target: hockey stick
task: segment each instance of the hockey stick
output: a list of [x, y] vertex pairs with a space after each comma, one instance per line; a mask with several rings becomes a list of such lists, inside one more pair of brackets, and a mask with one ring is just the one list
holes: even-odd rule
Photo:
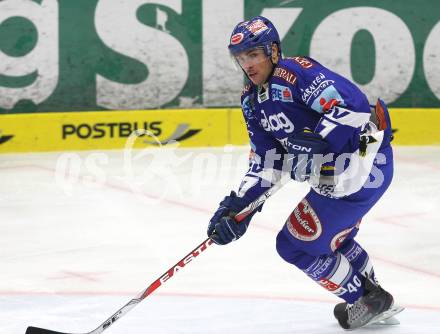
[[[175, 273], [184, 267], [208, 248], [213, 242], [210, 238], [208, 238], [200, 244], [183, 258], [152, 283], [148, 288], [144, 290], [126, 304], [94, 330], [84, 334], [100, 334], [127, 313], [144, 299], [154, 292], [158, 288], [169, 279], [173, 277]], [[269, 189], [235, 216], [235, 220], [239, 223], [246, 217], [262, 204], [285, 183], [280, 182]], [[54, 331], [30, 326], [27, 329], [25, 334], [69, 334], [67, 333]]]

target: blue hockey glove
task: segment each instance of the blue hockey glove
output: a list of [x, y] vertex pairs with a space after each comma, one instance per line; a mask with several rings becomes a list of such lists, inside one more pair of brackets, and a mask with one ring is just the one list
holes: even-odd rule
[[292, 179], [300, 182], [307, 181], [312, 174], [319, 175], [319, 164], [313, 164], [314, 154], [324, 154], [328, 146], [327, 142], [322, 136], [307, 129], [304, 129], [294, 134], [287, 139], [287, 147], [289, 155], [289, 159], [291, 159], [292, 166], [291, 175]]
[[243, 209], [249, 204], [248, 201], [242, 198], [238, 197], [233, 190], [230, 195], [225, 197], [214, 214], [209, 223], [207, 233], [210, 238], [218, 245], [224, 245], [239, 239], [246, 231], [252, 217], [257, 210], [256, 210], [239, 223], [234, 218], [235, 214], [239, 213]]

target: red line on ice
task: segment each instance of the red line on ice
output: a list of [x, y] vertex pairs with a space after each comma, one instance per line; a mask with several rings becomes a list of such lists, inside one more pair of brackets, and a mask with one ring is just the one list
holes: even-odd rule
[[[290, 295], [286, 296], [258, 294], [227, 294], [221, 293], [217, 294], [211, 293], [189, 293], [176, 291], [174, 292], [157, 292], [151, 296], [164, 297], [177, 297], [200, 298], [223, 299], [254, 299], [269, 300], [298, 302], [331, 304], [333, 305], [339, 302], [339, 299], [329, 299]], [[135, 298], [133, 297], [138, 294], [136, 292], [122, 291], [103, 291], [99, 292], [81, 291], [48, 292], [29, 291], [0, 291], [0, 296], [79, 296], [87, 297], [92, 296], [125, 296]], [[423, 310], [428, 310], [440, 312], [440, 306], [431, 305], [409, 304], [400, 304], [402, 307]]]

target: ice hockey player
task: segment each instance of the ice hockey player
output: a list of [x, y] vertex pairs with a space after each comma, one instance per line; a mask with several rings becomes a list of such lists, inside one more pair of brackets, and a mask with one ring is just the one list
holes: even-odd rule
[[288, 172], [293, 180], [310, 183], [311, 189], [293, 210], [276, 238], [276, 249], [283, 259], [301, 270], [320, 285], [345, 301], [334, 307], [334, 315], [342, 328], [351, 330], [389, 318], [402, 309], [393, 305], [393, 296], [378, 285], [368, 253], [355, 239], [362, 218], [375, 204], [390, 185], [393, 174], [392, 133], [387, 107], [381, 99], [372, 107], [363, 92], [352, 82], [325, 67], [310, 57], [282, 57], [280, 38], [274, 25], [266, 17], [258, 16], [248, 21], [240, 22], [234, 29], [230, 38], [229, 51], [248, 79], [242, 93], [241, 104], [250, 139], [251, 151], [248, 171], [244, 177], [237, 194], [233, 191], [223, 199], [209, 223], [207, 233], [216, 244], [224, 245], [240, 238], [246, 231], [253, 215], [260, 207], [238, 224], [233, 217], [280, 180], [282, 174]]

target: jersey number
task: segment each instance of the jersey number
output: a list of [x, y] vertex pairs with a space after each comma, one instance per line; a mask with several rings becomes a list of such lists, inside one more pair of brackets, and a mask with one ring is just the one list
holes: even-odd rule
[[325, 119], [322, 119], [320, 123], [320, 127], [322, 127], [322, 130], [318, 133], [324, 138], [332, 131], [337, 127], [337, 125]]

